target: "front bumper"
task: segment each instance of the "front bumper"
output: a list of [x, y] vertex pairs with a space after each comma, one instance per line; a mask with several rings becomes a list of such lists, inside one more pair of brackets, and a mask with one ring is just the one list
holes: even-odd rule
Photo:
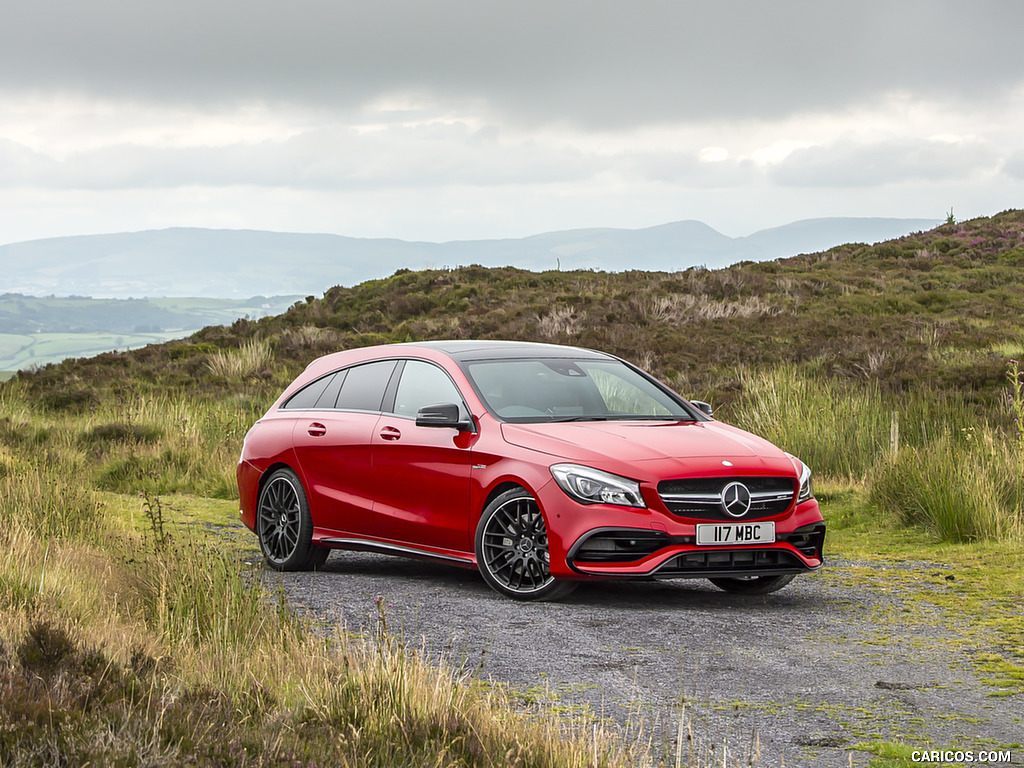
[[791, 507], [783, 514], [763, 519], [775, 522], [776, 541], [771, 544], [720, 546], [697, 546], [696, 525], [709, 520], [688, 519], [654, 507], [636, 509], [606, 505], [580, 505], [570, 499], [553, 483], [544, 488], [538, 499], [547, 521], [549, 536], [550, 569], [554, 576], [562, 578], [697, 578], [797, 574], [815, 570], [822, 565], [825, 527], [817, 502], [813, 499]]
[[[588, 550], [587, 544], [630, 535], [628, 531], [596, 532], [584, 538], [568, 555], [567, 564], [579, 575], [600, 576], [674, 578], [704, 578], [726, 576], [797, 574], [817, 569], [823, 562], [821, 550], [825, 533], [825, 523], [818, 522], [803, 526], [790, 533], [778, 533], [775, 544], [762, 546], [712, 547], [695, 545], [692, 537], [664, 537], [659, 541], [648, 540], [648, 546], [659, 545], [651, 554], [627, 559], [630, 553], [602, 550]], [[618, 562], [601, 562], [602, 556], [616, 558]]]

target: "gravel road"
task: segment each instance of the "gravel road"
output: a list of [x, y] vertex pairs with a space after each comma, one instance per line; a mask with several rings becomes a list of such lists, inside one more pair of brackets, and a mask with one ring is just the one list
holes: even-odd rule
[[[865, 563], [830, 562], [822, 572], [800, 577], [784, 590], [769, 596], [740, 596], [723, 593], [704, 581], [586, 583], [560, 603], [518, 603], [494, 594], [475, 573], [441, 565], [368, 553], [335, 552], [319, 573], [281, 574], [265, 571], [266, 584], [276, 589], [279, 580], [291, 604], [324, 620], [344, 622], [348, 629], [372, 634], [377, 623], [377, 598], [384, 600], [390, 629], [434, 656], [478, 669], [477, 675], [574, 711], [592, 714], [623, 726], [642, 722], [658, 748], [671, 749], [682, 703], [699, 753], [728, 765], [849, 767], [867, 765], [872, 756], [854, 745], [898, 740], [915, 749], [981, 750], [1024, 741], [1024, 712], [1017, 697], [993, 698], [971, 667], [969, 654], [981, 650], [965, 644], [958, 629], [909, 592], [863, 576]], [[941, 565], [893, 563], [888, 568], [927, 576], [930, 589], [942, 589]], [[1024, 763], [1024, 749], [1013, 748], [1013, 764]]]

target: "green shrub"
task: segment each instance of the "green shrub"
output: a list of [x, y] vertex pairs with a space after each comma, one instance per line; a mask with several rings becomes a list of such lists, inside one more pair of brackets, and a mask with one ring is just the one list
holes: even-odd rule
[[202, 354], [209, 354], [216, 353], [218, 349], [216, 345], [206, 342], [201, 343], [171, 343], [167, 348], [167, 352], [169, 360], [176, 360], [187, 359]]
[[91, 388], [72, 388], [56, 387], [43, 393], [39, 401], [40, 405], [47, 411], [55, 412], [82, 413], [99, 404], [99, 398], [95, 390]]
[[102, 446], [111, 443], [125, 443], [130, 442], [151, 444], [159, 440], [162, 436], [162, 431], [156, 428], [139, 424], [129, 424], [121, 422], [96, 425], [80, 438], [83, 443]]

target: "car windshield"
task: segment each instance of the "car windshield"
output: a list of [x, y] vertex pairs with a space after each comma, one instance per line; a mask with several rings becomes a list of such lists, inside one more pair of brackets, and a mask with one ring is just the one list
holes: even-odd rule
[[675, 398], [649, 379], [616, 360], [552, 359], [505, 359], [473, 361], [466, 363], [466, 371], [490, 412], [506, 421], [526, 423], [615, 420], [694, 420], [693, 414]]

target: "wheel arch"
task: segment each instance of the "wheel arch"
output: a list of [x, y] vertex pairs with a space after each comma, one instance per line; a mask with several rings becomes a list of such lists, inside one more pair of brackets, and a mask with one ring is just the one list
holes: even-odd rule
[[286, 462], [278, 461], [268, 466], [262, 473], [259, 478], [256, 497], [258, 507], [259, 500], [268, 479], [277, 471], [281, 469], [288, 469], [294, 473], [302, 484], [302, 478], [297, 470]]
[[537, 494], [526, 481], [516, 477], [505, 476], [500, 479], [488, 490], [479, 503], [472, 510], [472, 517], [470, 530], [471, 534], [475, 530], [488, 506], [500, 495], [514, 489], [522, 489], [528, 493], [537, 501]]
[[506, 480], [495, 485], [488, 494], [477, 512], [477, 519], [481, 516], [484, 509], [498, 496], [510, 490], [517, 488], [521, 488], [530, 492], [524, 483], [511, 480]]

